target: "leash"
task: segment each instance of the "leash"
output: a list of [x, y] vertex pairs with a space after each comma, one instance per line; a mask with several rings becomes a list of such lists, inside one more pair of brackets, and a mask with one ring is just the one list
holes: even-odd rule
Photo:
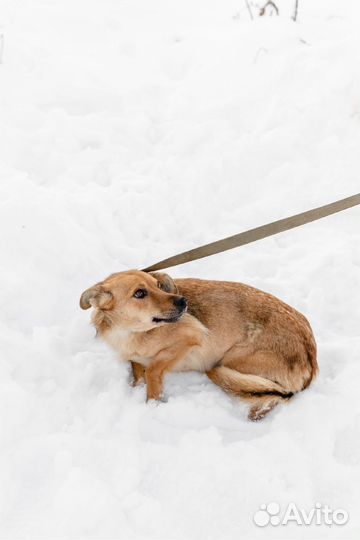
[[360, 193], [347, 198], [342, 199], [326, 205], [267, 224], [196, 248], [176, 255], [149, 266], [142, 271], [146, 272], [160, 270], [193, 261], [232, 249], [300, 226], [350, 208], [360, 204]]

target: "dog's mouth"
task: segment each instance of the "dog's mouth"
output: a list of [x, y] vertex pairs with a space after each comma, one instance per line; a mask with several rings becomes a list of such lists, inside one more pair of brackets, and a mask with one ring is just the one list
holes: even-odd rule
[[183, 315], [186, 311], [186, 307], [185, 309], [175, 315], [170, 315], [172, 316], [162, 318], [158, 317], [153, 317], [152, 321], [155, 323], [174, 323], [180, 320]]

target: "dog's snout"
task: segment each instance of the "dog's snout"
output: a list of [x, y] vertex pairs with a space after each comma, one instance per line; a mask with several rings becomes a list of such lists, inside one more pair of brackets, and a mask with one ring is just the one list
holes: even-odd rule
[[182, 311], [186, 309], [187, 305], [187, 301], [185, 297], [178, 297], [173, 300], [174, 305]]

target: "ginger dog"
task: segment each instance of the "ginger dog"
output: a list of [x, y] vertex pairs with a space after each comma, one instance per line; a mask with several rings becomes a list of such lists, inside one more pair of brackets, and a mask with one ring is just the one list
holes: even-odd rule
[[285, 402], [295, 393], [307, 388], [318, 371], [316, 356], [316, 345], [310, 325], [304, 316], [272, 295], [240, 283], [202, 280], [198, 279], [172, 279], [166, 274], [132, 270], [114, 274], [84, 292], [80, 300], [81, 309], [95, 308], [91, 319], [98, 333], [119, 355], [125, 361], [131, 362], [135, 386], [145, 379], [147, 386], [147, 399], [161, 400], [165, 376], [167, 372], [193, 370], [203, 372], [222, 389], [247, 401], [250, 405], [249, 420], [259, 420], [279, 403]]

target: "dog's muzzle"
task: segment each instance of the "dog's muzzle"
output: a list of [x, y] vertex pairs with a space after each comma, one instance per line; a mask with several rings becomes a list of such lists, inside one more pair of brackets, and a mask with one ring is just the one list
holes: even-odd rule
[[161, 317], [153, 317], [153, 322], [158, 323], [163, 323], [161, 322], [169, 323], [173, 323], [178, 321], [187, 310], [188, 305], [187, 301], [185, 297], [178, 297], [173, 300], [173, 303], [176, 308], [176, 312], [171, 312], [165, 316], [160, 318]]

